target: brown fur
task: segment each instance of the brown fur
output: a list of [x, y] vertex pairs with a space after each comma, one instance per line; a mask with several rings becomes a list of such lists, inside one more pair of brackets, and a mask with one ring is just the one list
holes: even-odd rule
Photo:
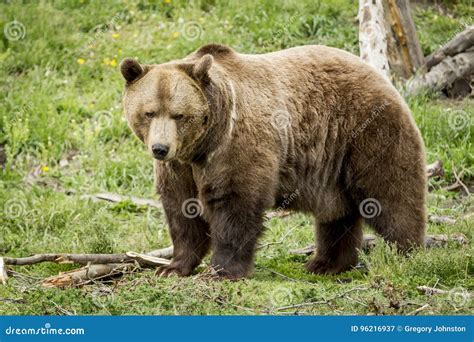
[[[361, 243], [363, 221], [367, 223], [386, 239], [404, 249], [422, 244], [425, 230], [425, 202], [426, 180], [423, 142], [408, 108], [394, 87], [372, 68], [357, 57], [337, 49], [321, 46], [305, 46], [262, 55], [240, 54], [225, 46], [210, 44], [183, 59], [159, 65], [142, 66], [144, 72], [131, 81], [129, 76], [140, 69], [130, 60], [125, 60], [122, 69], [127, 82], [124, 98], [125, 111], [131, 127], [146, 144], [149, 124], [142, 114], [146, 106], [153, 107], [157, 117], [166, 117], [180, 105], [187, 124], [178, 122], [177, 153], [167, 162], [155, 162], [157, 188], [163, 202], [175, 250], [173, 263], [161, 269], [163, 276], [172, 273], [189, 275], [212, 246], [212, 265], [222, 277], [235, 278], [247, 276], [251, 268], [256, 242], [263, 230], [263, 214], [266, 209], [277, 206], [313, 214], [316, 222], [318, 252], [307, 264], [307, 270], [316, 273], [339, 273], [357, 264], [357, 251]], [[204, 208], [201, 216], [193, 219], [186, 218], [181, 211], [183, 202], [190, 198], [199, 198]], [[362, 215], [360, 205], [367, 199], [375, 199], [380, 205], [379, 215]], [[183, 82], [189, 85], [184, 91], [175, 90]]]

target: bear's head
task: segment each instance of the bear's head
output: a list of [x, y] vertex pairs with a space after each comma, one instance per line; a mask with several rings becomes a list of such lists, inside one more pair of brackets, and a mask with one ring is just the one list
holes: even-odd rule
[[126, 82], [123, 100], [125, 115], [129, 125], [138, 138], [146, 145], [149, 152], [156, 159], [164, 162], [176, 159], [186, 162], [192, 161], [208, 143], [209, 137], [209, 131], [212, 126], [212, 106], [209, 102], [208, 90], [212, 86], [209, 72], [213, 63], [213, 56], [206, 54], [191, 61], [184, 60], [155, 65], [144, 65], [131, 58], [126, 59], [120, 64], [121, 72]]

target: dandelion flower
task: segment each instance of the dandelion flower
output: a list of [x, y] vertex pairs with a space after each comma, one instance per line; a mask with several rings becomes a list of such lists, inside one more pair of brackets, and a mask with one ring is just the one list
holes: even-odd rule
[[118, 33], [113, 33], [112, 36], [113, 39], [118, 39], [120, 36], [120, 34]]
[[77, 61], [78, 64], [81, 65], [85, 63], [85, 59], [82, 58], [78, 58]]
[[47, 166], [43, 166], [42, 169], [43, 172], [48, 172], [49, 171], [49, 167]]

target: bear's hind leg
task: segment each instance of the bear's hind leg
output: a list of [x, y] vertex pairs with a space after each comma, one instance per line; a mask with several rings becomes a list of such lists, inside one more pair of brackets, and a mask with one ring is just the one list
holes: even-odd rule
[[379, 211], [375, 217], [366, 219], [367, 224], [370, 226], [388, 242], [393, 243], [402, 251], [407, 251], [416, 246], [423, 246], [425, 233], [425, 220], [424, 203], [421, 199], [418, 204], [404, 198], [401, 200], [381, 198], [380, 201]]
[[337, 220], [330, 222], [317, 224], [317, 247], [316, 254], [313, 259], [309, 260], [306, 264], [306, 268], [310, 272], [318, 274], [336, 274], [344, 271], [356, 266], [358, 259], [358, 249], [360, 248], [362, 240], [362, 220], [358, 214], [351, 214]]

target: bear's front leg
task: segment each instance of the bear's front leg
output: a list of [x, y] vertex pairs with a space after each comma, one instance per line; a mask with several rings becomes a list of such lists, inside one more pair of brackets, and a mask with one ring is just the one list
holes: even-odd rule
[[249, 205], [252, 201], [248, 199], [232, 196], [224, 200], [214, 203], [210, 217], [212, 248], [213, 253], [211, 262], [213, 271], [220, 277], [231, 279], [239, 279], [247, 276], [252, 267], [253, 259], [256, 243], [263, 230], [263, 208], [253, 208]]
[[157, 271], [157, 275], [162, 276], [167, 276], [173, 274], [180, 276], [189, 276], [200, 263], [208, 251], [210, 246], [209, 225], [199, 216], [202, 212], [202, 206], [197, 199], [197, 191], [190, 168], [178, 163], [170, 163], [165, 166], [160, 165], [156, 167], [158, 192], [160, 193], [169, 228], [170, 234], [173, 242], [174, 250], [173, 258], [170, 265], [160, 267]]

